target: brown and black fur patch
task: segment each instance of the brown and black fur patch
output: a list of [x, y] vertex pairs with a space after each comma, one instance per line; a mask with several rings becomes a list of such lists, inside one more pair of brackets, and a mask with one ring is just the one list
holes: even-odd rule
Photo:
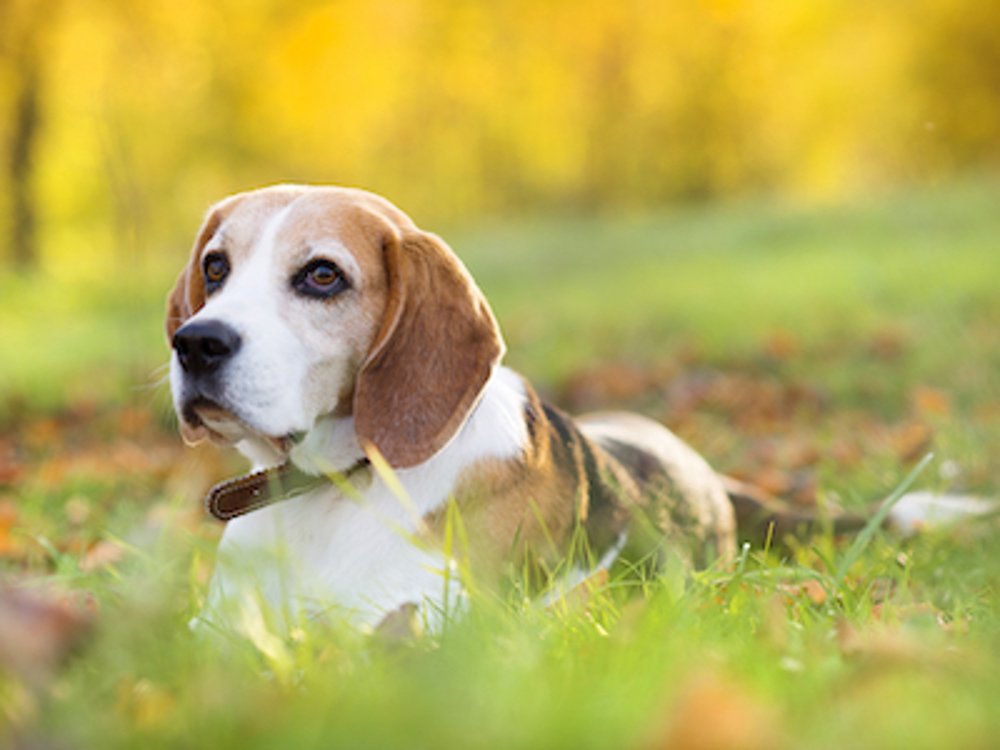
[[[715, 555], [731, 553], [732, 522], [721, 524], [722, 532], [709, 527], [719, 520], [699, 506], [710, 500], [673, 476], [677, 468], [665, 464], [655, 453], [633, 443], [589, 438], [580, 424], [559, 410], [542, 402], [526, 382], [527, 399], [524, 415], [529, 440], [520, 458], [507, 461], [491, 459], [477, 463], [460, 479], [455, 499], [469, 541], [470, 563], [475, 574], [496, 582], [496, 572], [528, 576], [530, 587], [544, 586], [552, 575], [572, 565], [588, 568], [604, 557], [614, 546], [623, 544], [629, 563], [642, 562], [644, 558], [657, 565], [668, 550], [690, 565], [706, 565]], [[441, 512], [428, 519], [432, 528], [442, 529], [445, 514]]]

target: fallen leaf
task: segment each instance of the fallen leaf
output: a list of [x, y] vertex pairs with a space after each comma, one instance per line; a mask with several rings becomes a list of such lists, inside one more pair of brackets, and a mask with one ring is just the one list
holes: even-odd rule
[[792, 356], [797, 352], [799, 347], [796, 337], [791, 332], [783, 330], [773, 332], [769, 335], [765, 344], [765, 351], [770, 358], [777, 360], [785, 360]]
[[0, 556], [8, 555], [17, 552], [19, 546], [12, 532], [17, 523], [19, 515], [16, 504], [10, 500], [5, 499], [0, 501]]
[[801, 582], [793, 584], [780, 584], [777, 589], [787, 595], [795, 599], [804, 598], [809, 600], [815, 604], [822, 604], [827, 600], [828, 596], [827, 591], [819, 581], [815, 579], [807, 579]]
[[834, 462], [843, 467], [850, 468], [855, 466], [864, 458], [865, 453], [854, 439], [845, 436], [835, 438], [828, 449], [828, 455], [832, 458]]
[[61, 443], [62, 429], [57, 420], [53, 418], [44, 418], [32, 422], [25, 431], [23, 439], [24, 444], [31, 450], [43, 450]]
[[667, 380], [667, 374], [629, 363], [615, 362], [574, 373], [563, 389], [563, 401], [573, 410], [586, 410], [613, 405], [621, 406], [637, 400], [658, 387]]
[[763, 701], [753, 696], [742, 686], [711, 671], [692, 677], [678, 692], [677, 700], [668, 712], [667, 720], [654, 727], [640, 747], [646, 750], [770, 750], [785, 746], [784, 732], [776, 712]]
[[944, 632], [948, 632], [930, 605], [917, 604], [898, 608], [899, 624], [886, 624], [884, 607], [880, 605], [873, 609], [873, 625], [863, 630], [859, 630], [844, 619], [838, 621], [836, 627], [836, 642], [842, 654], [846, 657], [859, 662], [872, 669], [899, 668], [916, 668], [945, 667], [959, 657], [959, 652], [935, 646], [919, 637], [916, 631], [903, 626], [908, 619], [929, 618]]
[[24, 478], [26, 471], [25, 465], [18, 461], [14, 456], [12, 451], [0, 451], [0, 486], [11, 486], [17, 484]]
[[940, 621], [938, 612], [930, 603], [914, 603], [902, 605], [894, 605], [884, 599], [878, 603], [874, 604], [871, 609], [871, 616], [874, 621], [887, 621], [891, 619], [900, 623], [921, 618], [933, 619], [936, 623]]
[[117, 434], [132, 437], [140, 437], [149, 432], [152, 422], [152, 413], [149, 409], [132, 406], [128, 406], [123, 408], [115, 415], [117, 420]]
[[817, 444], [814, 435], [793, 435], [779, 444], [775, 461], [784, 468], [792, 470], [814, 466], [822, 456], [822, 452]]
[[910, 422], [895, 430], [891, 437], [891, 444], [894, 452], [899, 460], [903, 462], [910, 462], [922, 457], [930, 449], [933, 439], [933, 430], [926, 424], [914, 421]]
[[125, 557], [125, 551], [118, 545], [113, 542], [105, 540], [100, 540], [89, 549], [79, 564], [81, 570], [86, 573], [92, 572], [100, 568], [120, 562]]
[[914, 389], [911, 395], [911, 401], [918, 412], [928, 413], [938, 415], [945, 415], [951, 412], [951, 402], [949, 397], [945, 392], [935, 388], [925, 386]]
[[0, 590], [0, 666], [18, 675], [33, 687], [41, 687], [53, 677], [58, 667], [88, 631], [91, 619], [91, 615], [69, 598], [58, 598], [22, 588], [5, 587]]

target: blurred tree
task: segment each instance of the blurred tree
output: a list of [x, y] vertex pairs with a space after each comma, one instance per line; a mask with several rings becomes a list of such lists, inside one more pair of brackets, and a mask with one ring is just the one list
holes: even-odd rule
[[10, 83], [11, 100], [8, 104], [6, 114], [8, 132], [5, 145], [5, 175], [10, 203], [9, 245], [12, 264], [19, 270], [26, 270], [36, 266], [38, 259], [37, 232], [37, 210], [33, 170], [39, 142], [43, 79], [42, 37], [47, 24], [51, 24], [56, 3], [52, 0], [8, 0], [0, 5], [0, 62]]
[[921, 128], [926, 131], [920, 151], [914, 155], [938, 171], [949, 171], [995, 165], [1000, 159], [1000, 3], [959, 0], [934, 0], [922, 14], [914, 48], [914, 75], [921, 91]]
[[93, 0], [59, 5], [60, 0], [0, 0], [0, 147], [4, 161], [0, 206], [11, 262], [29, 266], [37, 256], [80, 259], [131, 259], [144, 242], [185, 242], [203, 207], [224, 193], [277, 181], [327, 182], [365, 186], [388, 195], [426, 224], [517, 211], [647, 209], [678, 201], [710, 200], [762, 190], [808, 197], [835, 197], [996, 164], [1000, 154], [1000, 5], [979, 0], [877, 0], [862, 4], [831, 0], [698, 0], [676, 3], [659, 0], [254, 0]]

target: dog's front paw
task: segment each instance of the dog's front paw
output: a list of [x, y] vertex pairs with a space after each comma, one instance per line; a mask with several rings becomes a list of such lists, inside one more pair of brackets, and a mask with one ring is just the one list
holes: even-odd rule
[[419, 606], [413, 602], [408, 602], [386, 614], [375, 628], [372, 634], [374, 639], [389, 647], [414, 645], [422, 637], [424, 632], [419, 613]]

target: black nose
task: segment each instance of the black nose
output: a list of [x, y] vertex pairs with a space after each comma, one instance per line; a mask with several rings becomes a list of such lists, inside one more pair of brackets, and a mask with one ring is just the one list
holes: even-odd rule
[[235, 355], [241, 346], [241, 340], [239, 334], [226, 324], [215, 320], [188, 322], [175, 333], [172, 343], [182, 369], [192, 375], [205, 375], [213, 373], [228, 359]]

